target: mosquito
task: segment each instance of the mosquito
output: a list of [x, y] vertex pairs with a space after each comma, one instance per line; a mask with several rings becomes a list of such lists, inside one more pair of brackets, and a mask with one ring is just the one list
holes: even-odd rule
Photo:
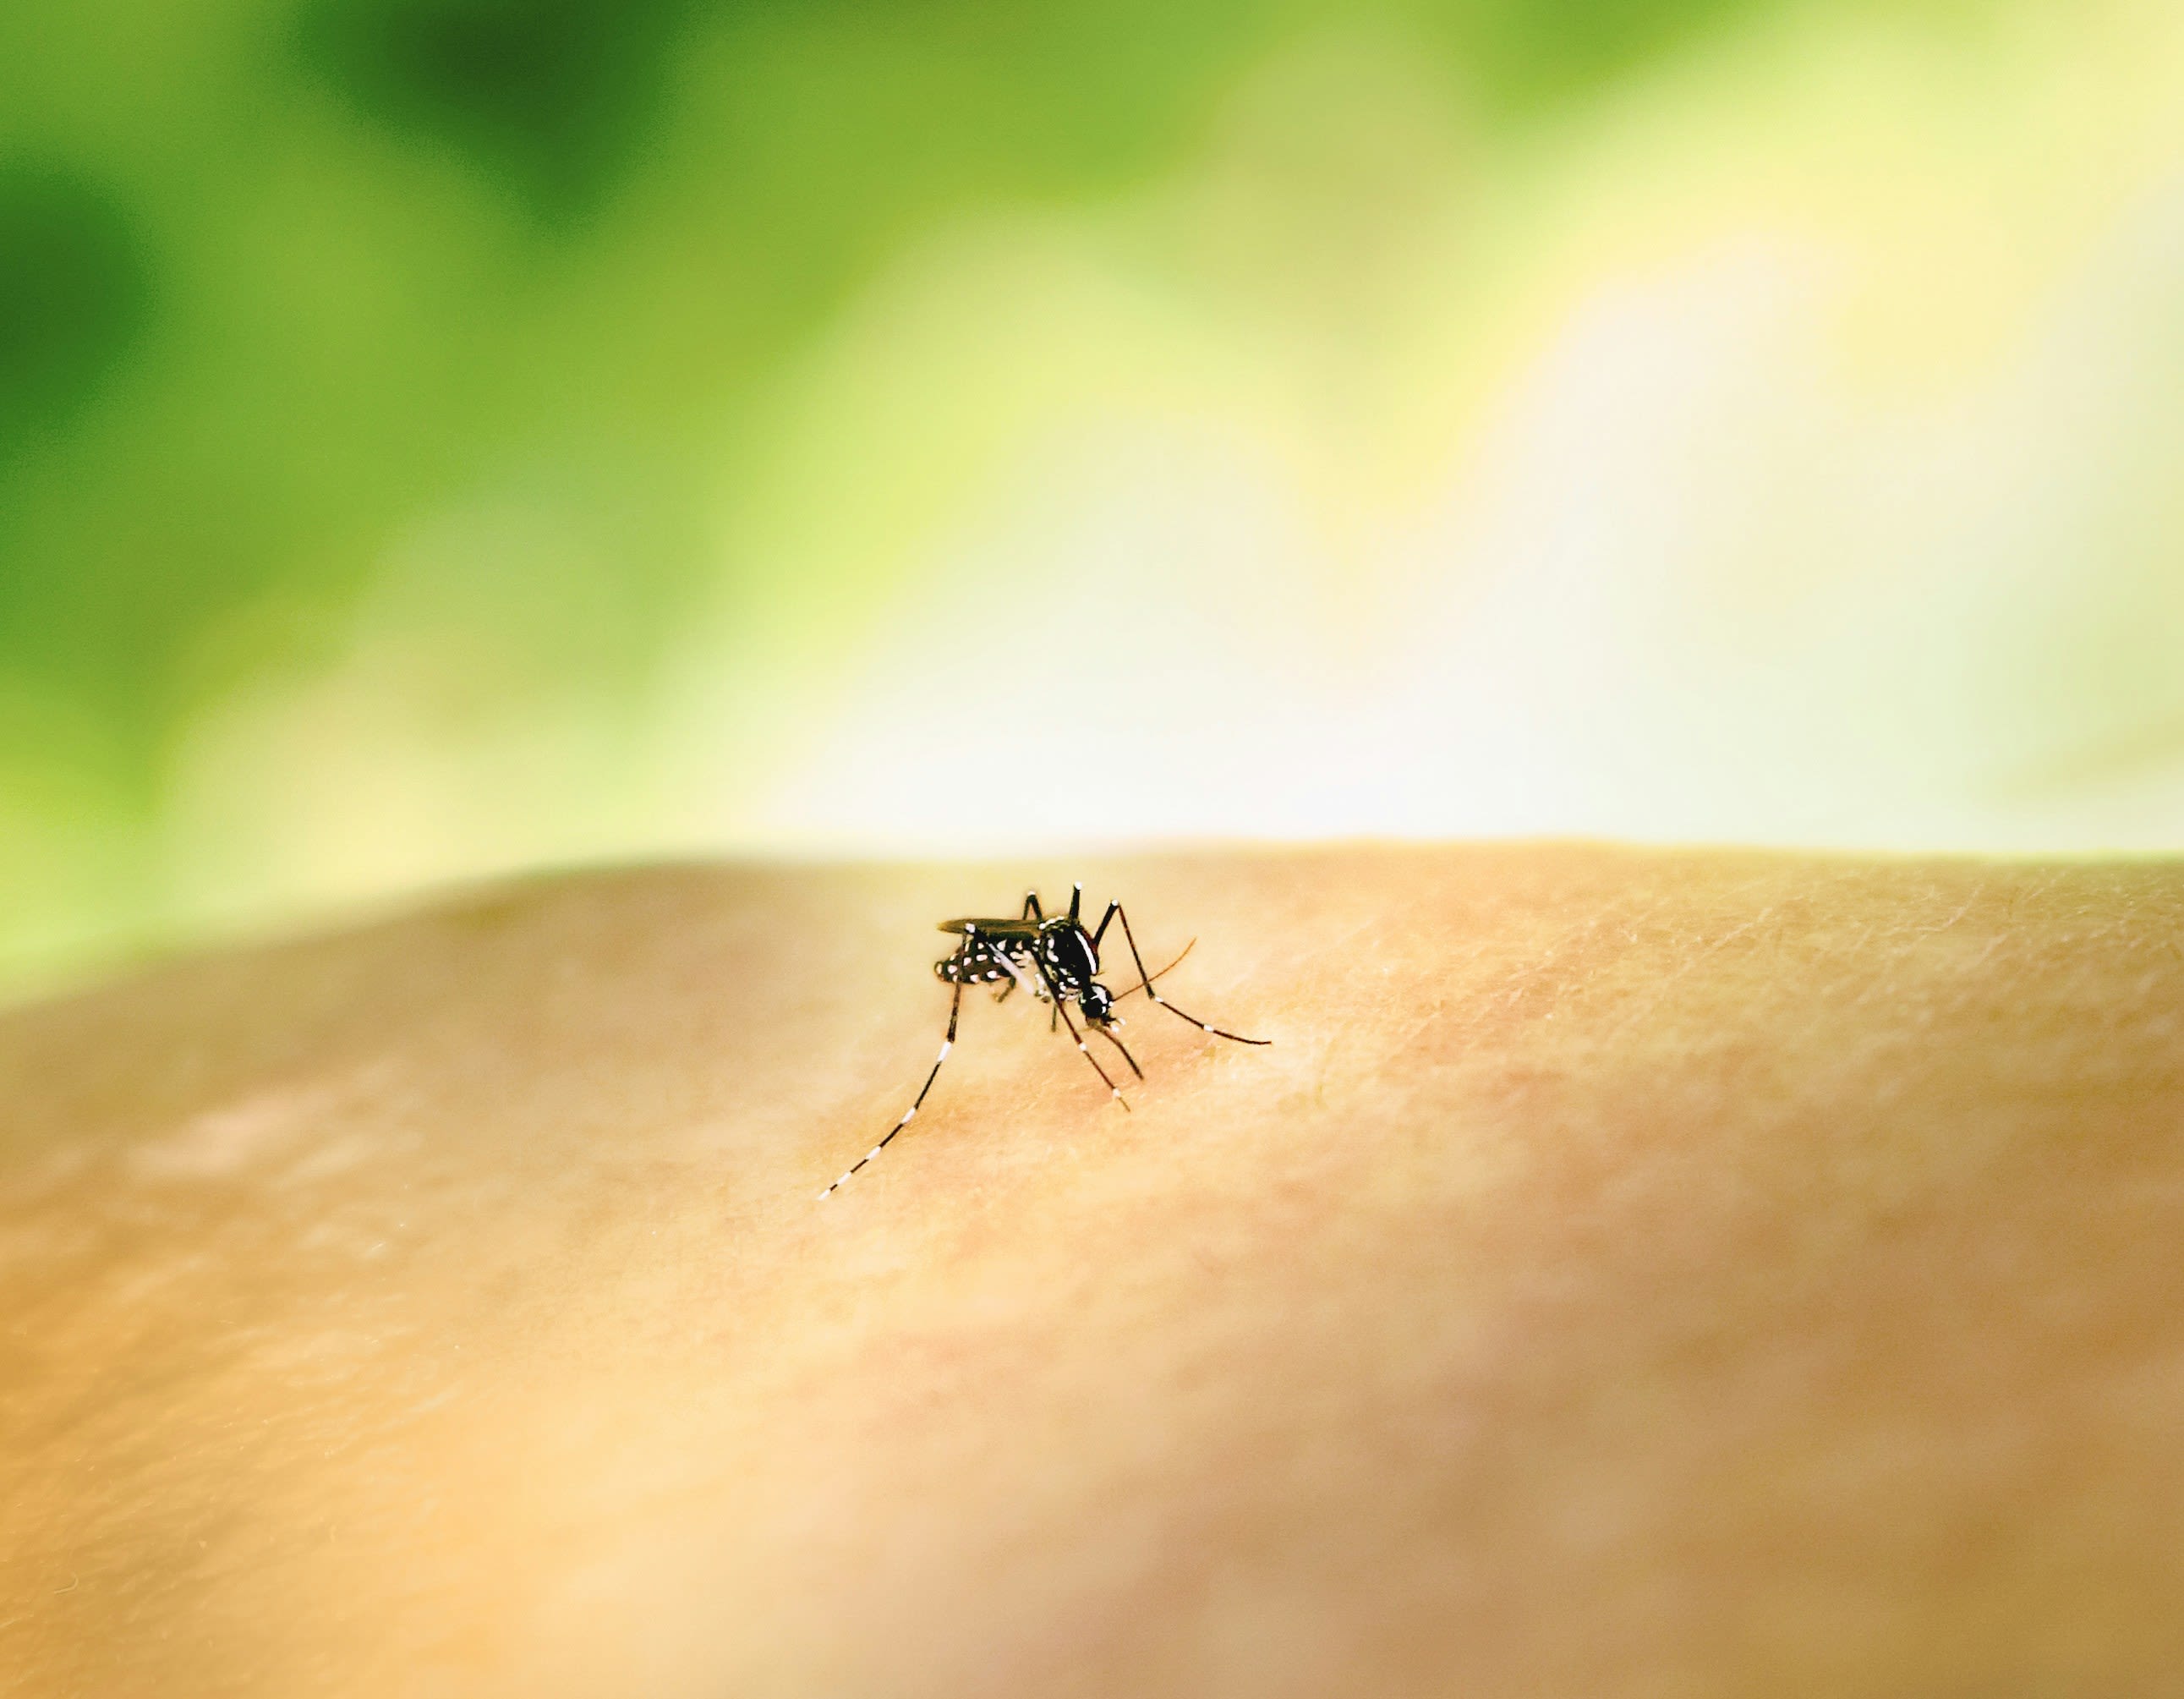
[[[957, 918], [939, 922], [939, 929], [961, 938], [955, 950], [934, 964], [935, 975], [953, 987], [946, 1033], [931, 1071], [909, 1110], [866, 1155], [817, 1195], [822, 1201], [877, 1156], [916, 1117], [955, 1042], [964, 986], [995, 985], [998, 1002], [1020, 987], [1051, 1008], [1050, 1029], [1059, 1021], [1115, 1101], [1129, 1109], [1118, 1085], [1084, 1041], [1095, 1031], [1112, 1044], [1138, 1080], [1145, 1076], [1113, 1029], [1125, 1024], [1113, 1009], [1121, 1000], [1143, 989], [1153, 1003], [1212, 1036], [1245, 1044], [1264, 1046], [1273, 1041], [1244, 1037], [1212, 1025], [1179, 1009], [1160, 994], [1155, 983], [1188, 955], [1191, 945], [1157, 973], [1148, 973], [1122, 904], [1111, 900], [1096, 928], [1088, 929], [1081, 919], [1083, 886], [1074, 885], [1067, 916], [1046, 916], [1035, 890], [1027, 893], [1021, 912], [1014, 918]], [[1118, 996], [1098, 982], [1100, 944], [1111, 924], [1119, 920], [1140, 981]], [[1070, 1011], [1072, 1001], [1083, 1018], [1082, 1030]]]

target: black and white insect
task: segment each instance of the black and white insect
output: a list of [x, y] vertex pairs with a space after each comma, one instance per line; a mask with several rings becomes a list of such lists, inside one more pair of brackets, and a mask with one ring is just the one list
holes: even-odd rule
[[[994, 984], [999, 1002], [1020, 986], [1050, 1009], [1050, 1029], [1058, 1020], [1117, 1103], [1130, 1107], [1113, 1078], [1085, 1043], [1085, 1033], [1095, 1031], [1112, 1043], [1135, 1077], [1145, 1077], [1114, 1030], [1125, 1022], [1113, 1011], [1118, 1001], [1143, 989], [1153, 1002], [1211, 1035], [1245, 1044], [1266, 1045], [1272, 1041], [1243, 1037], [1197, 1019], [1162, 997], [1155, 983], [1187, 955], [1190, 946], [1157, 973], [1148, 973], [1120, 901], [1111, 901], [1096, 927], [1089, 930], [1081, 920], [1082, 886], [1076, 885], [1067, 916], [1046, 916], [1035, 891], [1027, 893], [1020, 915], [1012, 918], [957, 918], [939, 922], [939, 930], [961, 936], [957, 948], [933, 965], [937, 977], [953, 986], [947, 1028], [935, 1061], [915, 1100], [883, 1138], [817, 1196], [823, 1200], [871, 1161], [916, 1117], [955, 1042], [965, 985]], [[1099, 983], [1100, 944], [1110, 925], [1119, 920], [1140, 981], [1117, 996]], [[1072, 1002], [1083, 1019], [1082, 1031], [1070, 1011]]]

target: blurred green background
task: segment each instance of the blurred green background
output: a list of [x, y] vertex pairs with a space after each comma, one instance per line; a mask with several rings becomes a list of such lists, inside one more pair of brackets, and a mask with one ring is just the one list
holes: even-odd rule
[[443, 882], [592, 858], [707, 852], [898, 853], [1162, 838], [1563, 833], [1917, 848], [2159, 850], [2184, 833], [2184, 22], [2173, 5], [2003, 0], [1172, 0], [1165, 5], [801, 0], [20, 0], [0, 11], [0, 987], [20, 992], [173, 943], [334, 911]]

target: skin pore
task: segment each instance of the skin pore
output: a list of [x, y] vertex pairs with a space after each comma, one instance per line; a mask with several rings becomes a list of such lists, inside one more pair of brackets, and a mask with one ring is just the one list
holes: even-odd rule
[[[83, 996], [0, 1016], [0, 1691], [34, 1694], [1800, 1694], [2149, 1691], [2184, 1659], [2184, 867], [1916, 862], [1524, 846], [1212, 854], [1073, 866], [853, 871], [666, 868], [582, 875], [486, 892], [339, 936], [192, 959]], [[947, 1013], [939, 918], [1013, 911], [1028, 883], [1065, 901], [1073, 877], [1095, 906], [1119, 895], [1155, 964], [1199, 942], [1162, 989], [1185, 1010], [1274, 1045], [1223, 1044], [1130, 997], [1123, 1036], [1149, 1076], [1117, 1109], [1037, 1004], [967, 988], [955, 1050], [916, 1122], [825, 1204], [814, 1195], [900, 1116], [929, 1067]], [[1134, 983], [1112, 939], [1106, 983]]]

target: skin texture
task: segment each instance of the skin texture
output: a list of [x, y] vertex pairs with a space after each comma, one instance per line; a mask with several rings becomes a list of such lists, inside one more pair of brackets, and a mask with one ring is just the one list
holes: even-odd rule
[[[197, 961], [0, 1021], [0, 1686], [29, 1694], [1949, 1694], [2180, 1691], [2184, 1633], [2184, 868], [1896, 863], [1520, 846], [1213, 855], [1069, 866], [861, 871], [643, 870], [532, 883], [330, 939]], [[826, 1205], [813, 1196], [895, 1119], [925, 1074], [946, 1012], [939, 918], [1014, 910], [1028, 882], [1064, 902], [1070, 873], [1124, 900], [1156, 961], [1200, 940], [1163, 989], [1192, 1012], [1277, 1041], [1270, 1050], [1216, 1044], [1133, 997], [1125, 1034], [1150, 1077], [1121, 1111], [1031, 1003], [967, 995], [961, 1038], [922, 1117]]]

